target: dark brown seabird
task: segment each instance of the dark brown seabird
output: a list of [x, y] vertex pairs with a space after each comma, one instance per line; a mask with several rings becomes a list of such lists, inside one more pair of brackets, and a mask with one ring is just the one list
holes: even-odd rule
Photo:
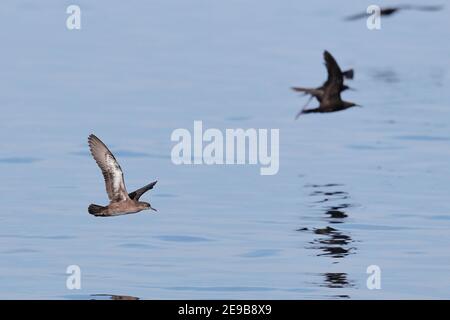
[[[292, 86], [292, 90], [299, 92], [304, 92], [302, 93], [311, 95], [311, 98], [314, 97], [320, 102], [321, 102], [324, 91], [327, 86], [331, 83], [332, 77], [330, 70], [328, 61], [334, 60], [333, 62], [337, 64], [334, 58], [329, 52], [325, 50], [324, 53], [325, 64], [327, 68], [328, 77], [326, 81], [319, 87], [315, 88], [293, 87]], [[340, 73], [347, 79], [353, 79], [354, 75], [354, 69], [350, 69]], [[341, 89], [344, 91], [351, 88], [343, 84]]]
[[306, 110], [308, 103], [304, 107], [296, 116], [296, 120], [301, 114], [308, 113], [320, 113], [340, 111], [357, 105], [351, 102], [343, 101], [340, 96], [341, 92], [350, 88], [344, 84], [344, 78], [353, 79], [354, 73], [353, 69], [342, 72], [339, 66], [333, 56], [329, 52], [325, 50], [324, 55], [325, 64], [327, 69], [328, 77], [325, 83], [321, 87], [315, 88], [311, 88], [293, 87], [292, 90], [311, 95], [310, 101], [313, 96], [318, 100], [320, 104], [318, 108]]
[[[313, 97], [317, 99], [317, 101], [322, 102], [322, 98], [326, 87], [328, 87], [331, 82], [331, 75], [328, 60], [333, 60], [337, 65], [336, 61], [333, 57], [329, 52], [325, 50], [323, 54], [325, 60], [325, 64], [327, 68], [328, 76], [327, 80], [320, 87], [314, 88], [293, 87], [292, 90], [305, 93], [303, 94], [309, 94], [310, 96], [308, 100], [303, 107], [303, 111], [306, 108]], [[347, 79], [353, 79], [354, 74], [353, 69], [346, 70], [348, 71], [341, 72], [342, 76]], [[346, 90], [351, 88], [346, 85], [342, 81], [341, 92]], [[297, 114], [296, 120], [301, 113], [301, 112]]]
[[104, 177], [107, 192], [110, 202], [108, 206], [103, 206], [92, 204], [88, 207], [88, 212], [93, 215], [98, 216], [114, 216], [135, 213], [149, 209], [156, 211], [149, 203], [139, 201], [140, 198], [144, 193], [153, 188], [157, 181], [155, 181], [129, 194], [126, 191], [122, 169], [113, 155], [103, 142], [93, 134], [91, 134], [88, 139], [89, 146], [91, 153], [101, 170]]
[[[392, 7], [388, 7], [380, 8], [380, 16], [390, 16], [400, 11], [401, 10], [407, 10], [430, 11], [438, 11], [444, 8], [443, 7], [442, 5], [399, 5], [401, 6]], [[345, 18], [345, 20], [350, 21], [356, 20], [369, 17], [372, 14], [366, 13], [360, 13], [358, 14], [352, 15]]]

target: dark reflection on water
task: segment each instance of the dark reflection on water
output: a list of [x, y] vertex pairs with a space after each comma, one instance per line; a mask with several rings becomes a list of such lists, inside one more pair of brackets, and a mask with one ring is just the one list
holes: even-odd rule
[[323, 252], [318, 254], [318, 256], [330, 256], [333, 258], [343, 258], [351, 253], [354, 248], [349, 246], [353, 241], [351, 237], [331, 227], [327, 226], [326, 228], [318, 229], [313, 230], [314, 234], [322, 236], [324, 235], [327, 237], [320, 237], [315, 239], [310, 243], [314, 245], [313, 247], [321, 250]]
[[306, 184], [305, 187], [308, 188], [320, 188], [335, 187], [339, 187], [344, 186], [341, 184], [332, 183], [328, 184], [324, 184], [322, 185], [316, 184]]
[[91, 300], [139, 300], [140, 298], [132, 296], [122, 295], [101, 294], [100, 294], [95, 294], [91, 295]]
[[334, 295], [336, 296], [332, 296], [329, 298], [334, 299], [350, 299], [350, 296], [348, 295]]
[[309, 248], [321, 250], [316, 256], [327, 256], [336, 259], [343, 258], [357, 250], [352, 244], [355, 242], [348, 233], [337, 229], [336, 225], [344, 223], [348, 216], [347, 209], [354, 205], [349, 202], [350, 196], [347, 191], [342, 190], [344, 185], [332, 183], [323, 185], [313, 184], [309, 184], [304, 187], [315, 189], [308, 194], [315, 199], [313, 202], [314, 206], [319, 206], [320, 211], [324, 212], [325, 218], [320, 221], [326, 220], [329, 225], [317, 227], [310, 230], [306, 228], [301, 228], [297, 231], [311, 231], [316, 237], [308, 244], [313, 245]]
[[347, 217], [349, 217], [348, 216], [343, 209], [346, 209], [350, 207], [350, 204], [341, 204], [343, 205], [332, 206], [325, 212], [326, 216], [327, 214], [331, 220], [330, 219], [330, 223], [342, 223], [342, 220], [339, 220]]
[[[310, 193], [310, 196], [315, 197], [319, 197], [319, 200], [314, 201], [314, 203], [323, 203], [331, 201], [341, 200], [345, 200], [349, 198], [349, 196], [347, 192], [341, 191], [325, 191], [317, 190]], [[324, 187], [317, 186], [312, 188], [328, 188], [334, 185], [328, 185]]]
[[[316, 256], [331, 258], [333, 264], [337, 263], [342, 259], [356, 252], [355, 241], [348, 231], [339, 229], [339, 224], [344, 224], [349, 216], [348, 209], [356, 205], [350, 201], [351, 197], [344, 189], [344, 185], [333, 183], [321, 185], [317, 184], [308, 184], [304, 187], [314, 189], [308, 194], [312, 199], [312, 207], [318, 209], [321, 214], [315, 216], [314, 219], [322, 224], [316, 227], [310, 228], [305, 227], [297, 229], [297, 231], [312, 233], [312, 240], [308, 243], [307, 248], [318, 251]], [[332, 288], [345, 288], [354, 287], [353, 281], [348, 279], [348, 274], [343, 272], [335, 273], [328, 272], [320, 274], [324, 281], [317, 286]], [[347, 295], [338, 295], [331, 298], [351, 298]], [[326, 225], [322, 225], [325, 220]]]
[[347, 273], [325, 273], [321, 275], [324, 277], [324, 283], [320, 286], [325, 286], [331, 288], [346, 288], [353, 287], [355, 286], [353, 281], [348, 279], [348, 277]]

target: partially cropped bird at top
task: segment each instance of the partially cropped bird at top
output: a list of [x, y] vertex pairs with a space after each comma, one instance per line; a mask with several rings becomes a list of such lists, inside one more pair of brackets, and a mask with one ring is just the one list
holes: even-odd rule
[[[398, 5], [400, 6], [390, 7], [384, 7], [380, 8], [380, 16], [390, 16], [400, 11], [401, 10], [405, 10], [428, 11], [438, 11], [444, 8], [443, 7], [442, 5]], [[349, 21], [356, 20], [369, 17], [372, 13], [359, 13], [346, 17], [345, 20]]]
[[[313, 88], [293, 87], [292, 89], [298, 92], [302, 92], [311, 96], [307, 103], [296, 116], [296, 120], [301, 114], [310, 113], [320, 113], [340, 111], [358, 105], [354, 103], [341, 100], [341, 92], [350, 88], [344, 84], [344, 78], [352, 79], [354, 75], [353, 69], [342, 72], [339, 66], [333, 56], [326, 50], [324, 52], [324, 59], [328, 74], [328, 78], [321, 87]], [[305, 109], [313, 96], [320, 102], [319, 107], [312, 109]]]
[[94, 204], [89, 205], [88, 210], [89, 213], [95, 216], [100, 216], [104, 217], [109, 216], [114, 216], [135, 213], [150, 209], [156, 211], [149, 203], [139, 201], [140, 197], [147, 191], [152, 189], [157, 182], [157, 180], [139, 189], [128, 194], [126, 189], [122, 170], [114, 156], [104, 143], [98, 138], [95, 135], [91, 134], [88, 139], [89, 146], [91, 153], [101, 170], [105, 181], [106, 189], [110, 202], [107, 206], [102, 206]]

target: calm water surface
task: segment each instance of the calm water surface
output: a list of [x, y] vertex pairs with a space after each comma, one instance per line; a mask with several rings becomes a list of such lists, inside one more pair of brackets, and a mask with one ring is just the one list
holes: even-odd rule
[[[404, 12], [382, 20], [382, 30], [369, 32], [364, 21], [346, 22], [341, 18], [366, 9], [369, 1], [324, 2], [272, 1], [157, 1], [145, 2], [76, 1], [82, 10], [82, 31], [69, 31], [65, 28], [66, 8], [71, 1], [6, 1], [0, 14], [1, 68], [0, 166], [2, 206], [0, 216], [0, 298], [88, 299], [124, 295], [143, 299], [228, 298], [246, 299], [417, 298], [450, 298], [450, 177], [449, 8], [439, 12]], [[259, 176], [259, 166], [174, 166], [170, 160], [171, 132], [178, 127], [192, 130], [194, 120], [202, 120], [205, 128], [280, 128], [280, 172], [274, 176]], [[107, 219], [94, 218], [87, 213], [88, 204], [107, 202], [100, 171], [87, 152], [87, 135], [95, 132], [115, 153], [125, 173], [126, 183], [130, 191], [158, 178], [159, 182], [148, 198], [159, 214], [144, 213]], [[355, 80], [348, 83], [357, 90], [343, 93], [344, 98], [365, 106], [327, 115], [308, 115], [294, 122], [294, 116], [306, 100], [288, 89], [294, 85], [320, 85], [326, 76], [322, 60], [322, 50], [329, 49], [343, 68], [355, 68]], [[79, 265], [82, 271], [82, 290], [66, 290], [66, 268], [70, 265]], [[367, 290], [367, 266], [378, 265], [382, 271], [382, 290]]]

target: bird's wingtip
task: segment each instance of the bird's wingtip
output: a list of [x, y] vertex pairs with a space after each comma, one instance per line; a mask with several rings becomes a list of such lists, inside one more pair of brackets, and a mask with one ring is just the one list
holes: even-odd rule
[[89, 133], [88, 140], [89, 141], [93, 141], [91, 140], [97, 139], [98, 140], [99, 139], [95, 134], [91, 133], [90, 135]]

